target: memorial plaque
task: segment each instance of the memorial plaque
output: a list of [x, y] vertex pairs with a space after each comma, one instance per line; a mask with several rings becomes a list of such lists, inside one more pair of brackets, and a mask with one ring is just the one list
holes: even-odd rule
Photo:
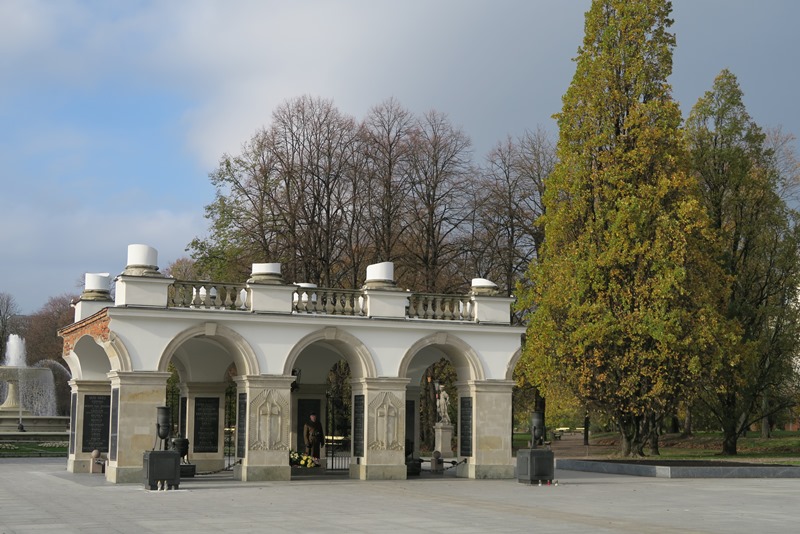
[[218, 452], [219, 430], [219, 397], [198, 397], [194, 399], [194, 429], [193, 452], [198, 453], [213, 453]]
[[111, 395], [84, 395], [83, 413], [82, 452], [91, 452], [95, 450], [108, 453], [109, 449], [109, 443], [111, 411]]
[[77, 401], [78, 397], [77, 393], [72, 393], [71, 396], [70, 424], [69, 450], [69, 454], [74, 454], [75, 452], [76, 441], [77, 409]]
[[186, 438], [186, 429], [187, 407], [187, 397], [180, 397], [179, 416], [179, 432], [181, 437]]
[[112, 388], [111, 402], [110, 429], [109, 459], [113, 461], [117, 459], [118, 432], [119, 422], [119, 388]]
[[354, 395], [353, 412], [353, 455], [357, 457], [364, 457], [364, 430], [365, 408], [365, 396], [363, 395]]
[[416, 407], [416, 401], [406, 399], [406, 410], [405, 433], [406, 448], [405, 453], [407, 455], [413, 453], [415, 446], [415, 429]]
[[247, 416], [247, 393], [238, 393], [237, 426], [236, 430], [237, 440], [237, 458], [244, 458], [246, 454], [246, 438]]
[[460, 436], [459, 440], [460, 446], [460, 456], [472, 457], [472, 422], [473, 417], [472, 410], [472, 397], [460, 397], [460, 417], [459, 432]]

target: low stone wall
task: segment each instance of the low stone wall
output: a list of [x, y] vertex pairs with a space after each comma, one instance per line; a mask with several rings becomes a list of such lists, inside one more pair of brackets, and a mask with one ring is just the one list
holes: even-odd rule
[[617, 462], [569, 459], [556, 459], [556, 469], [635, 476], [666, 478], [800, 478], [800, 466], [792, 466], [768, 464], [761, 465], [751, 464], [744, 464], [733, 462], [728, 465], [720, 465], [726, 462], [717, 462], [717, 465], [703, 465], [708, 463], [699, 461], [693, 464], [687, 461], [682, 462], [678, 465], [672, 465], [667, 461], [657, 464], [634, 462]]

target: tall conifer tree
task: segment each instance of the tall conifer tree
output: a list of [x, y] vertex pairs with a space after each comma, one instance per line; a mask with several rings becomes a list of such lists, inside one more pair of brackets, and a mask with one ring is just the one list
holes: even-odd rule
[[672, 68], [671, 2], [663, 0], [595, 0], [586, 15], [584, 45], [578, 50], [576, 73], [563, 99], [563, 111], [556, 116], [560, 128], [557, 167], [546, 184], [544, 225], [545, 241], [542, 256], [530, 265], [528, 285], [522, 292], [521, 305], [531, 310], [524, 363], [529, 376], [547, 392], [564, 382], [583, 401], [607, 413], [622, 434], [622, 455], [640, 454], [655, 419], [672, 408], [701, 365], [702, 357], [714, 350], [715, 327], [719, 324], [709, 298], [711, 291], [708, 275], [713, 266], [704, 259], [704, 215], [696, 195], [696, 185], [682, 169], [685, 152], [679, 130], [681, 115], [667, 80]]

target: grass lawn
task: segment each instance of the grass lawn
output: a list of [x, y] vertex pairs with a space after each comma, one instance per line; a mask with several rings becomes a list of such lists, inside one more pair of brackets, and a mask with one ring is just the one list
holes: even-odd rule
[[[800, 465], [800, 432], [774, 431], [771, 438], [762, 438], [759, 432], [751, 432], [737, 440], [737, 456], [725, 456], [721, 455], [723, 437], [721, 432], [697, 432], [688, 437], [683, 437], [678, 434], [670, 434], [662, 435], [659, 440], [659, 450], [661, 459], [702, 460], [717, 460], [724, 459], [744, 461], [760, 461], [766, 463], [775, 463]], [[591, 443], [596, 445], [619, 446], [619, 435], [610, 433], [599, 433], [592, 436]], [[646, 455], [649, 449], [645, 447]]]

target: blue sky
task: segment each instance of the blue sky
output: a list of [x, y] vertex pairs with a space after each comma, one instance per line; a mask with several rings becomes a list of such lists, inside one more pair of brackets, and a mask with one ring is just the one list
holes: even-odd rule
[[[573, 58], [582, 39], [587, 0], [289, 1], [138, 1], [0, 0], [0, 290], [13, 295], [25, 314], [38, 310], [50, 296], [78, 292], [84, 272], [122, 272], [129, 243], [144, 243], [158, 248], [160, 268], [182, 256], [189, 240], [206, 232], [203, 207], [214, 199], [208, 176], [223, 153], [234, 153], [258, 129], [269, 124], [271, 111], [281, 102], [305, 94], [332, 99], [341, 110], [359, 119], [373, 106], [392, 96], [416, 114], [432, 109], [444, 112], [472, 138], [476, 162], [508, 135], [515, 136], [540, 125], [556, 133], [551, 115], [558, 111], [574, 70]], [[673, 0], [677, 44], [671, 83], [685, 114], [723, 67], [738, 75], [749, 111], [759, 124], [800, 135], [800, 108], [797, 104], [800, 3], [793, 0]]]

